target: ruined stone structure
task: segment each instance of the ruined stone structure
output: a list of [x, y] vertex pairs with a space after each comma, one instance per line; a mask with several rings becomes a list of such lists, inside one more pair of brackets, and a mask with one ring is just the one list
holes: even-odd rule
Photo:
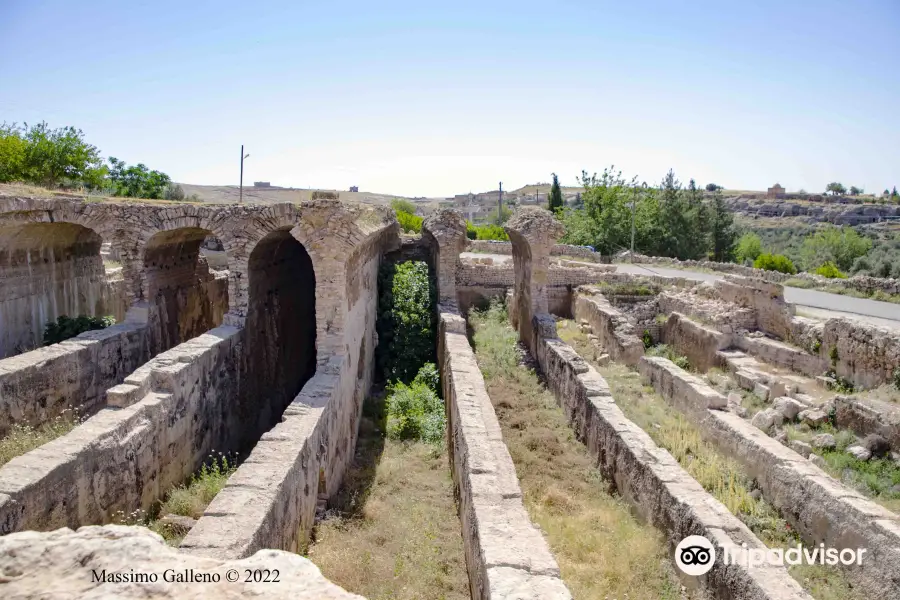
[[[718, 366], [741, 385], [777, 409], [809, 409], [812, 420], [828, 418], [822, 408], [832, 405], [835, 426], [884, 437], [893, 448], [900, 447], [900, 416], [885, 403], [840, 395], [827, 405], [801, 391], [800, 384], [830, 368], [864, 388], [885, 384], [900, 363], [900, 342], [890, 333], [840, 319], [818, 322], [796, 316], [777, 283], [735, 276], [712, 285], [659, 276], [638, 280], [600, 265], [551, 258], [562, 227], [544, 208], [522, 208], [507, 224], [513, 266], [460, 259], [467, 246], [465, 222], [457, 211], [443, 210], [426, 218], [421, 238], [403, 237], [389, 211], [328, 200], [264, 206], [145, 204], [0, 197], [0, 320], [7, 357], [0, 361], [0, 436], [16, 424], [40, 425], [74, 405], [88, 418], [69, 433], [0, 466], [0, 597], [96, 597], [104, 591], [79, 574], [89, 569], [199, 569], [224, 573], [230, 568], [280, 568], [280, 584], [159, 585], [154, 591], [171, 597], [262, 595], [275, 598], [359, 598], [326, 581], [312, 563], [294, 554], [306, 546], [319, 507], [338, 491], [354, 451], [363, 401], [373, 381], [378, 270], [384, 256], [427, 260], [438, 282], [437, 353], [448, 426], [447, 443], [472, 599], [572, 599], [552, 550], [526, 509], [516, 471], [467, 335], [465, 310], [475, 295], [506, 297], [511, 321], [575, 433], [590, 453], [604, 482], [661, 533], [669, 552], [687, 535], [703, 535], [720, 547], [765, 549], [763, 542], [622, 411], [601, 373], [558, 337], [555, 314], [575, 317], [604, 358], [631, 366], [712, 445], [744, 467], [765, 497], [808, 545], [869, 548], [869, 560], [845, 573], [872, 600], [891, 600], [900, 592], [900, 517], [843, 484], [753, 420], [746, 419], [732, 399], [664, 358], [645, 356], [643, 329], [686, 356], [697, 372]], [[175, 550], [144, 528], [109, 525], [115, 513], [151, 508], [170, 489], [188, 479], [212, 452], [241, 452], [246, 458]], [[811, 599], [784, 567], [716, 564], [704, 577], [681, 577], [684, 585], [714, 599], [768, 600]], [[34, 324], [63, 310], [99, 314], [116, 302], [127, 305], [119, 324], [48, 347], [19, 352], [40, 342]], [[130, 582], [115, 588], [116, 597], [145, 597], [148, 588]], [[99, 249], [110, 242], [122, 266], [105, 271]], [[209, 268], [203, 249], [221, 253], [222, 268]], [[638, 281], [647, 290], [614, 293]], [[14, 316], [33, 310], [32, 321]]]

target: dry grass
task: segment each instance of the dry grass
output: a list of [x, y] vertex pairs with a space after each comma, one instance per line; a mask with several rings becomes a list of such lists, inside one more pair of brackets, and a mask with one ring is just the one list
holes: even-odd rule
[[[616, 401], [627, 417], [645, 430], [658, 445], [668, 450], [684, 469], [710, 493], [746, 524], [769, 547], [795, 546], [800, 540], [797, 535], [780, 516], [775, 508], [763, 499], [755, 499], [751, 494], [754, 484], [743, 472], [737, 462], [721, 454], [709, 443], [705, 441], [697, 428], [650, 387], [643, 384], [638, 374], [622, 364], [610, 363], [606, 368], [592, 364], [606, 380]], [[789, 568], [790, 574], [817, 600], [838, 600], [863, 599], [850, 586], [836, 567], [803, 565]], [[563, 321], [558, 324], [559, 336], [590, 361], [593, 355], [589, 341], [573, 321]]]
[[614, 598], [658, 600], [680, 598], [682, 593], [662, 536], [657, 530], [635, 519], [628, 503], [607, 492], [610, 485], [601, 478], [586, 448], [576, 440], [553, 396], [540, 382], [533, 371], [519, 364], [515, 333], [507, 323], [504, 312], [495, 307], [485, 313], [473, 313], [474, 337], [478, 362], [483, 374], [522, 487], [526, 507], [532, 520], [541, 527], [560, 566], [562, 577], [574, 596], [580, 600]]
[[354, 461], [344, 478], [344, 485], [331, 503], [325, 519], [318, 524], [307, 554], [329, 580], [370, 600], [469, 599], [469, 593], [460, 522], [457, 516], [446, 450], [421, 442], [402, 442], [385, 439], [382, 400], [371, 399], [366, 402]]
[[81, 421], [73, 410], [68, 409], [52, 420], [36, 428], [26, 424], [13, 424], [6, 436], [0, 439], [0, 465], [4, 465], [11, 460], [43, 445], [68, 433], [78, 425]]

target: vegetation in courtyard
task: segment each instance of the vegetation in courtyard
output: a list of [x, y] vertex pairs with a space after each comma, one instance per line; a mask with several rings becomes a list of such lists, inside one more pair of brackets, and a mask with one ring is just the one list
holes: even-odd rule
[[439, 395], [439, 376], [436, 366], [432, 363], [425, 363], [410, 385], [398, 381], [387, 386], [387, 433], [389, 438], [395, 440], [420, 440], [432, 444], [441, 444], [444, 439], [446, 420], [444, 404]]
[[46, 346], [64, 341], [87, 331], [100, 330], [115, 324], [115, 318], [112, 316], [96, 317], [90, 317], [83, 315], [73, 318], [61, 314], [56, 321], [51, 321], [46, 324], [43, 336], [43, 345]]
[[582, 208], [564, 208], [560, 214], [566, 231], [562, 242], [577, 245], [590, 245], [602, 254], [614, 254], [631, 247], [633, 225], [635, 250], [640, 253], [684, 259], [701, 259], [709, 257], [722, 261], [731, 259], [737, 237], [732, 214], [726, 207], [719, 190], [713, 192], [708, 200], [692, 179], [685, 189], [677, 179], [671, 170], [656, 187], [623, 178], [621, 172], [610, 166], [599, 175], [583, 172], [581, 179], [584, 190], [581, 196]]
[[43, 445], [68, 433], [78, 425], [81, 421], [75, 410], [67, 409], [53, 419], [37, 427], [26, 424], [12, 424], [4, 437], [0, 438], [0, 467], [11, 460]]
[[691, 370], [692, 368], [687, 357], [678, 353], [676, 349], [673, 346], [665, 344], [659, 344], [648, 348], [645, 354], [649, 356], [663, 357], [669, 360], [679, 367], [685, 370]]
[[[614, 398], [627, 417], [641, 427], [660, 446], [668, 450], [685, 470], [754, 532], [769, 547], [795, 546], [799, 541], [797, 534], [779, 514], [775, 508], [755, 493], [755, 483], [745, 475], [736, 461], [719, 453], [715, 447], [704, 439], [698, 428], [681, 413], [672, 407], [649, 386], [643, 384], [639, 375], [621, 363], [611, 363], [606, 367], [594, 366], [607, 382]], [[850, 586], [837, 568], [823, 565], [802, 565], [789, 567], [790, 574], [817, 600], [832, 600], [863, 599]], [[589, 359], [592, 355], [590, 342], [573, 321], [567, 320], [559, 323], [558, 330], [561, 338], [572, 345], [580, 355]]]
[[575, 437], [551, 392], [544, 387], [533, 370], [521, 364], [516, 334], [509, 324], [505, 309], [495, 301], [487, 310], [473, 313], [470, 320], [473, 326], [477, 358], [501, 426], [503, 437], [512, 457], [530, 518], [540, 526], [560, 567], [562, 577], [576, 599], [630, 598], [636, 600], [680, 599], [684, 597], [664, 540], [657, 530], [636, 518], [627, 502], [608, 492], [610, 485], [601, 478], [587, 449]]
[[379, 340], [376, 355], [379, 369], [386, 381], [398, 381], [409, 384], [426, 362], [435, 362], [435, 286], [426, 263], [421, 261], [409, 261], [401, 263], [384, 262], [379, 273], [379, 301], [377, 325]]
[[792, 261], [784, 255], [776, 255], [765, 253], [757, 257], [753, 264], [755, 268], [779, 272], [787, 274], [796, 274], [797, 270]]
[[353, 460], [344, 476], [341, 489], [331, 498], [325, 516], [316, 526], [311, 543], [306, 554], [329, 580], [352, 592], [373, 600], [418, 600], [423, 599], [464, 600], [469, 598], [468, 582], [460, 524], [456, 511], [452, 481], [447, 466], [448, 456], [443, 446], [414, 441], [398, 441], [384, 435], [388, 427], [385, 400], [381, 394], [373, 394], [364, 404], [357, 445]]
[[159, 171], [149, 169], [143, 164], [129, 166], [123, 161], [110, 157], [107, 164], [96, 147], [86, 142], [82, 130], [69, 126], [53, 129], [45, 121], [32, 126], [5, 123], [0, 124], [0, 183], [20, 181], [48, 187], [81, 188], [98, 191], [111, 196], [136, 197], [150, 199], [182, 200], [185, 196], [182, 188], [174, 184], [168, 175]]

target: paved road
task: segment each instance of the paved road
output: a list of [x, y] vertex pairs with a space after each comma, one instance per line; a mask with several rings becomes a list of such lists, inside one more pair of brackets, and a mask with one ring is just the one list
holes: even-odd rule
[[[891, 303], [851, 297], [808, 289], [785, 287], [784, 292], [785, 300], [797, 305], [801, 313], [816, 318], [827, 318], [831, 316], [844, 316], [894, 328], [900, 328], [900, 305]], [[665, 276], [684, 277], [697, 280], [712, 281], [723, 279], [723, 274], [707, 273], [639, 264], [617, 264], [617, 270], [621, 272], [641, 274], [654, 273]]]
[[[801, 315], [819, 319], [841, 316], [895, 329], [900, 329], [900, 305], [891, 303], [857, 298], [807, 289], [786, 287], [784, 292], [786, 301], [796, 304]], [[704, 281], [712, 281], [723, 279], [723, 274], [700, 272], [641, 264], [616, 264], [617, 270], [624, 273], [647, 274], [653, 273], [665, 276], [682, 277]], [[501, 263], [512, 260], [512, 256], [506, 255], [479, 253], [462, 253], [463, 257], [492, 257], [495, 263]]]

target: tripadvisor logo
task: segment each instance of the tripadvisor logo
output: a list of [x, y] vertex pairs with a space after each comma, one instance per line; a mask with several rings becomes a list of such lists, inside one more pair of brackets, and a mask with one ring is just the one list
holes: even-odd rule
[[[842, 565], [861, 565], [866, 548], [826, 548], [823, 543], [816, 547], [805, 547], [800, 544], [787, 548], [749, 548], [745, 542], [738, 546], [722, 546], [723, 565], [740, 565], [752, 568], [767, 566], [790, 566], [803, 564]], [[679, 569], [687, 575], [696, 576], [703, 575], [710, 571], [716, 561], [716, 548], [706, 537], [692, 535], [683, 539], [677, 546], [675, 552], [675, 562]]]

